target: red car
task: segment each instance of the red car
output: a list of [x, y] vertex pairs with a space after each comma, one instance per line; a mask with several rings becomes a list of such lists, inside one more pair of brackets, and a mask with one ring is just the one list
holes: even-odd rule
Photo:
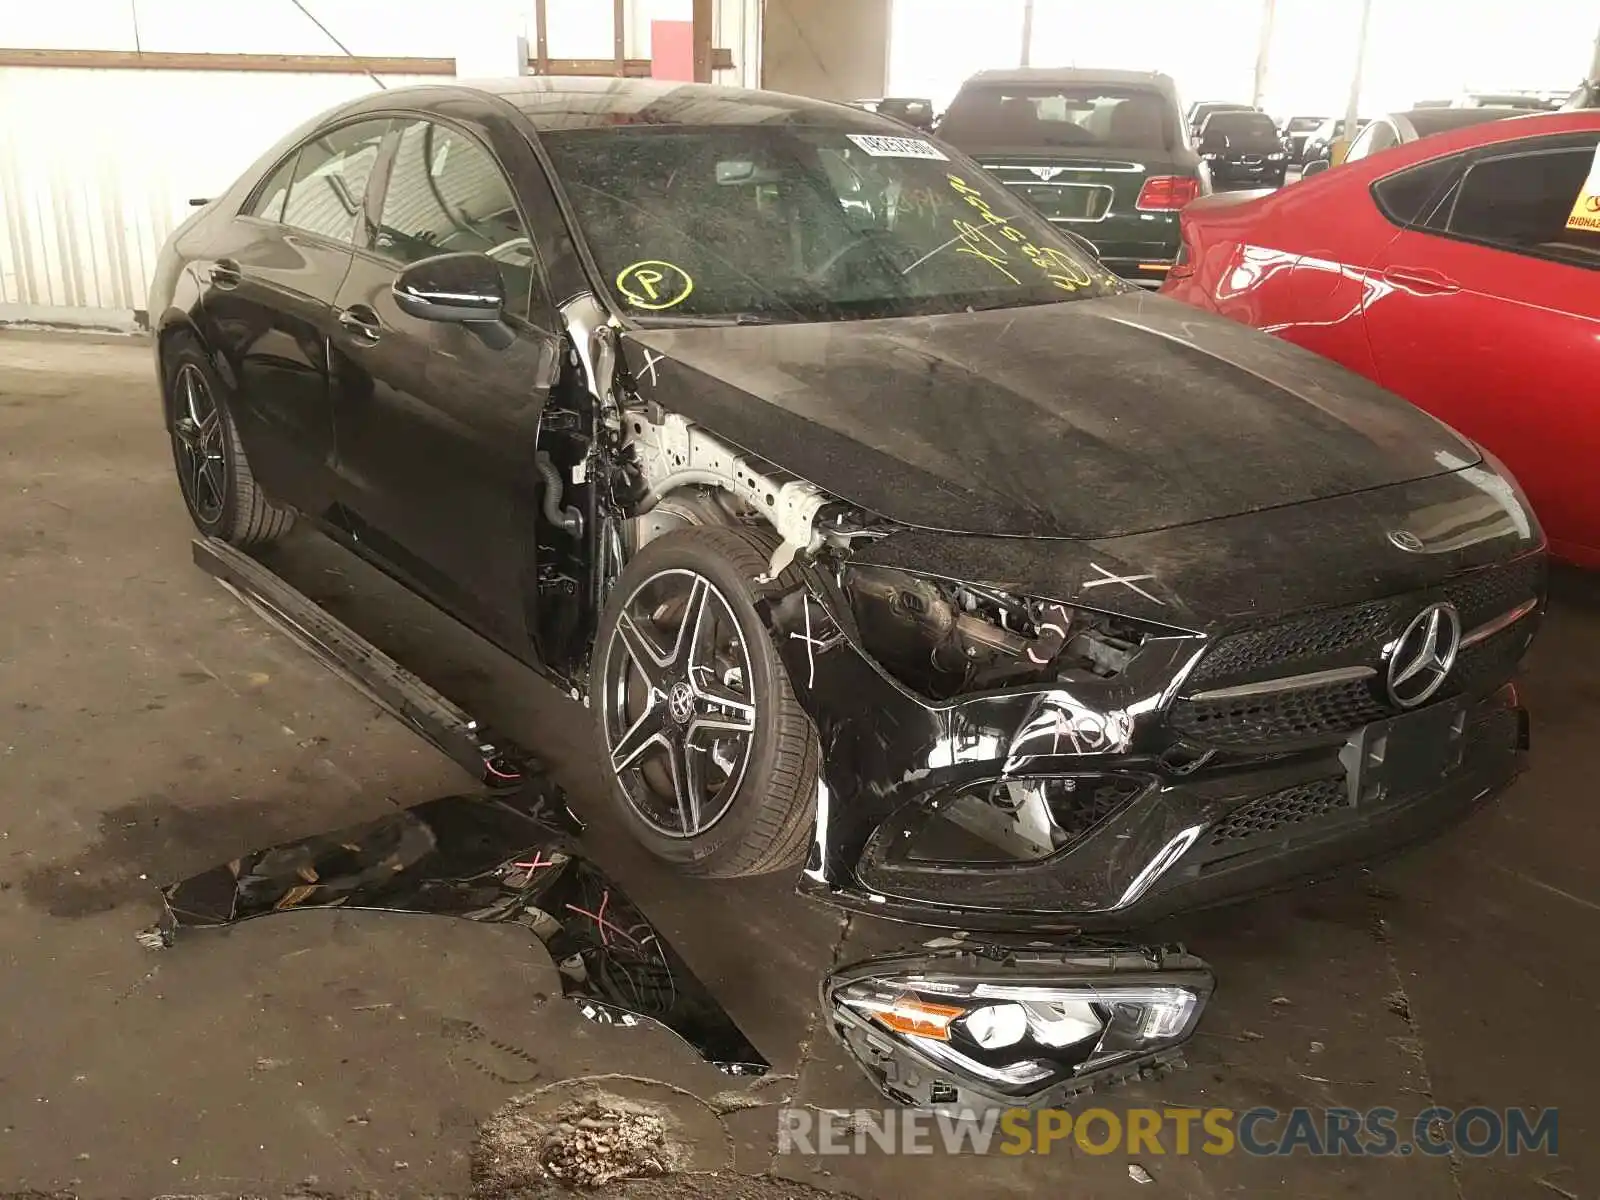
[[1183, 251], [1162, 292], [1293, 341], [1369, 377], [1447, 422], [1503, 460], [1525, 487], [1559, 557], [1590, 567], [1600, 564], [1600, 111], [1510, 118], [1430, 137], [1338, 167], [1273, 193], [1225, 193], [1195, 201], [1183, 212]]

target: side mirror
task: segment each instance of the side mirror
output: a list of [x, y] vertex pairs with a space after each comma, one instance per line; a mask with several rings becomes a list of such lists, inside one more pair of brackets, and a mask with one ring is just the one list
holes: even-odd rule
[[1329, 161], [1325, 159], [1316, 159], [1305, 164], [1302, 169], [1302, 178], [1307, 178], [1327, 170], [1330, 165]]
[[502, 319], [505, 299], [503, 282], [498, 265], [484, 253], [462, 252], [435, 256], [410, 265], [399, 273], [392, 288], [397, 308], [418, 320], [464, 325], [493, 349], [506, 349], [514, 338]]
[[1101, 251], [1090, 239], [1069, 229], [1059, 229], [1058, 232], [1080, 249], [1097, 261], [1101, 258]]

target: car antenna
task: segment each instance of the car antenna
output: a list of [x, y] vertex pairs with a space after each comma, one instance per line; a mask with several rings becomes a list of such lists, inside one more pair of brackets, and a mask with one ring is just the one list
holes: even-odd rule
[[[333, 34], [314, 14], [309, 11], [301, 0], [289, 0], [293, 5], [305, 16], [346, 55], [353, 59], [359, 58]], [[387, 90], [387, 86], [371, 69], [363, 67], [364, 73], [382, 90]]]

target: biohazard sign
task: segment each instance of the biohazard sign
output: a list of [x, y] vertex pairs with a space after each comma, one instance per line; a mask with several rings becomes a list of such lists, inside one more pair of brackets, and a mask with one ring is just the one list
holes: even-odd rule
[[1567, 229], [1600, 232], [1600, 146], [1596, 147], [1595, 157], [1586, 180], [1581, 189], [1566, 224]]

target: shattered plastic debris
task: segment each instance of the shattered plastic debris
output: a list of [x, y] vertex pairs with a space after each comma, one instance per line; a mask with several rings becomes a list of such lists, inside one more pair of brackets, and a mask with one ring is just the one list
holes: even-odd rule
[[158, 925], [137, 935], [151, 949], [171, 945], [179, 929], [226, 926], [279, 911], [337, 908], [440, 915], [480, 922], [522, 924], [544, 945], [559, 972], [563, 990], [592, 1020], [628, 1025], [649, 1017], [676, 1033], [714, 1065], [733, 1075], [764, 1075], [769, 1065], [675, 951], [609, 877], [576, 853], [570, 837], [552, 821], [551, 809], [532, 788], [510, 795], [445, 797], [357, 826], [259, 850], [162, 889], [166, 907]]
[[1128, 1172], [1130, 1179], [1139, 1184], [1150, 1184], [1154, 1182], [1153, 1176], [1141, 1165], [1137, 1163], [1129, 1163]]
[[679, 1169], [687, 1153], [668, 1136], [667, 1122], [651, 1107], [604, 1093], [595, 1093], [567, 1103], [550, 1116], [536, 1113], [515, 1100], [488, 1119], [481, 1128], [478, 1152], [474, 1156], [474, 1181], [480, 1193], [499, 1195], [522, 1194], [523, 1190], [542, 1191], [538, 1186], [552, 1179], [570, 1187], [591, 1188], [627, 1178], [660, 1176]]

